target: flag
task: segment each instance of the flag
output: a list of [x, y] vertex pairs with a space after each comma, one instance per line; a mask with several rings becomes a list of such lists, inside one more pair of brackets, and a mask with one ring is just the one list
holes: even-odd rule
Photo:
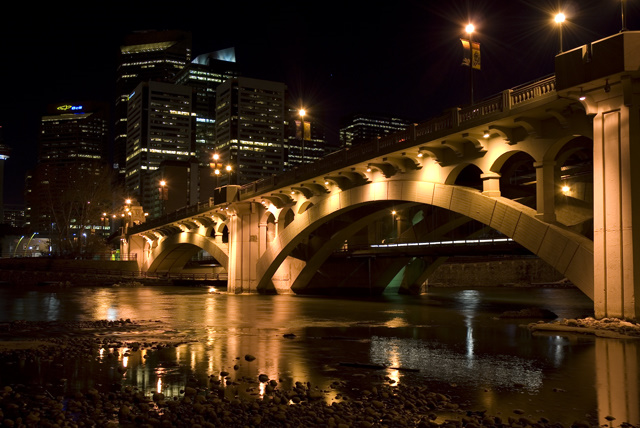
[[296, 138], [299, 139], [309, 140], [311, 139], [310, 122], [304, 121], [296, 121]]
[[[474, 69], [481, 70], [481, 59], [480, 44], [477, 42], [471, 42], [466, 39], [460, 39], [463, 47], [463, 55], [462, 66], [469, 66], [472, 59], [472, 65]], [[471, 51], [473, 51], [473, 59], [471, 56]]]

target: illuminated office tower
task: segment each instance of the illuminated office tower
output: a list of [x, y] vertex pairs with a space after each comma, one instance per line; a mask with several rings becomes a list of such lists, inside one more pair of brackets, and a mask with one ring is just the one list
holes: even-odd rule
[[238, 69], [236, 61], [234, 48], [226, 49], [197, 56], [192, 62], [188, 64], [178, 75], [175, 83], [180, 85], [189, 86], [195, 89], [193, 110], [196, 116], [196, 156], [201, 165], [208, 165], [211, 161], [215, 146], [215, 121], [216, 91], [217, 86], [229, 79], [238, 76]]
[[374, 114], [365, 114], [359, 113], [346, 117], [341, 120], [340, 133], [340, 142], [341, 148], [346, 148], [371, 141], [376, 139], [405, 129], [413, 123], [412, 121], [394, 116], [389, 116]]
[[75, 186], [79, 177], [92, 177], [107, 166], [108, 130], [108, 105], [101, 103], [50, 104], [46, 115], [41, 118], [37, 162], [35, 167], [28, 175], [25, 199], [26, 205], [25, 221], [34, 232], [47, 233], [56, 228], [56, 219], [52, 217], [52, 204], [62, 198], [65, 190]]
[[174, 82], [177, 75], [191, 60], [191, 48], [192, 42], [191, 33], [180, 31], [143, 31], [130, 34], [125, 37], [119, 51], [117, 69], [116, 88], [113, 159], [114, 168], [124, 176], [126, 164], [127, 123], [127, 108], [128, 98], [138, 84], [149, 81]]
[[194, 114], [192, 110], [193, 92], [192, 88], [184, 86], [150, 81], [138, 85], [132, 93], [128, 102], [126, 176], [126, 188], [130, 197], [135, 197], [147, 212], [156, 206], [159, 198], [157, 178], [154, 173], [163, 161], [186, 161], [195, 156]]
[[220, 183], [243, 184], [284, 171], [285, 154], [284, 150], [285, 128], [285, 97], [286, 87], [284, 83], [240, 77], [228, 80], [217, 88], [216, 121], [216, 147], [222, 165], [230, 165], [231, 171], [223, 176]]
[[5, 209], [4, 204], [4, 164], [7, 159], [9, 159], [10, 151], [9, 147], [3, 144], [2, 135], [2, 128], [0, 125], [0, 224], [4, 223], [5, 221], [4, 213]]

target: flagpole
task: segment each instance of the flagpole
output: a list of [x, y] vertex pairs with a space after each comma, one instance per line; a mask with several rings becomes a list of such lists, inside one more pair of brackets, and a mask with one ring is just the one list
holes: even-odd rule
[[469, 63], [470, 75], [470, 103], [471, 107], [474, 103], [473, 72], [473, 45], [472, 34], [475, 28], [474, 28], [473, 24], [469, 23], [466, 27], [466, 32], [468, 33], [469, 39], [470, 59]]

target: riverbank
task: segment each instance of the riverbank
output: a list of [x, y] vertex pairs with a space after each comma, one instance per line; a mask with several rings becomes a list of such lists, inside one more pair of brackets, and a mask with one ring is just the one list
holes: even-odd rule
[[[192, 379], [176, 396], [166, 396], [157, 392], [146, 396], [135, 387], [123, 386], [116, 381], [109, 385], [97, 385], [82, 390], [65, 387], [66, 378], [49, 383], [18, 383], [0, 385], [0, 425], [5, 426], [71, 427], [88, 426], [113, 427], [120, 426], [285, 427], [384, 427], [415, 426], [420, 427], [475, 428], [486, 426], [521, 428], [530, 426], [538, 428], [563, 426], [541, 416], [534, 419], [515, 407], [510, 414], [489, 415], [484, 409], [469, 409], [452, 401], [451, 397], [423, 386], [397, 386], [396, 382], [372, 368], [363, 366], [359, 373], [367, 387], [348, 390], [342, 382], [333, 382], [325, 391], [305, 382], [298, 382], [286, 389], [280, 380], [261, 374], [255, 378], [233, 379], [221, 367], [219, 374], [209, 376], [207, 385]], [[148, 354], [185, 342], [184, 338], [158, 340], [146, 327], [151, 321], [138, 322], [123, 319], [115, 321], [56, 322], [31, 322], [17, 321], [0, 324], [0, 362], [3, 371], [25, 367], [54, 368], [80, 361], [91, 361], [101, 358], [102, 349], [125, 350], [125, 355], [143, 350]], [[611, 426], [633, 427], [613, 415], [607, 418]], [[586, 421], [577, 421], [571, 425], [576, 428], [595, 426]], [[119, 364], [115, 376], [125, 376], [128, 367]], [[254, 358], [249, 354], [237, 357], [250, 365]], [[145, 324], [146, 337], [140, 337], [141, 324]], [[336, 400], [326, 400], [329, 394], [335, 395]]]

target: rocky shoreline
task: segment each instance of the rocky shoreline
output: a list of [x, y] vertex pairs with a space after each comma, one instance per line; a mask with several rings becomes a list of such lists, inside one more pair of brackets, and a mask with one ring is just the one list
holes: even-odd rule
[[[511, 415], [489, 415], [483, 410], [464, 410], [447, 395], [421, 387], [398, 385], [373, 371], [368, 371], [371, 387], [337, 395], [338, 400], [329, 404], [325, 398], [329, 392], [298, 381], [290, 388], [283, 388], [280, 381], [261, 374], [255, 379], [225, 380], [225, 371], [209, 379], [209, 385], [187, 385], [178, 396], [166, 397], [160, 393], [146, 395], [133, 387], [114, 385], [104, 392], [94, 388], [57, 395], [51, 385], [30, 385], [18, 384], [0, 385], [0, 426], [7, 427], [237, 427], [416, 427], [476, 428], [483, 427], [542, 428], [546, 427], [563, 428], [561, 424], [542, 418], [532, 420], [524, 416], [524, 411], [515, 408]], [[86, 359], [94, 358], [101, 347], [127, 347], [133, 350], [145, 348], [151, 350], [179, 344], [167, 342], [123, 341], [123, 334], [135, 332], [139, 325], [131, 320], [103, 321], [88, 322], [20, 322], [0, 323], [0, 362], [5, 368], [24, 361]], [[229, 386], [263, 391], [250, 399], [240, 395], [229, 395]], [[611, 416], [609, 426], [634, 427]], [[597, 426], [585, 421], [577, 421], [570, 426], [578, 428]], [[334, 381], [329, 388], [341, 391], [344, 385]], [[246, 355], [245, 360], [250, 361], [253, 357]]]
[[606, 318], [598, 320], [590, 317], [582, 319], [563, 319], [549, 323], [541, 321], [527, 325], [532, 332], [561, 332], [594, 335], [600, 337], [605, 337], [621, 339], [640, 339], [640, 323], [614, 318]]

